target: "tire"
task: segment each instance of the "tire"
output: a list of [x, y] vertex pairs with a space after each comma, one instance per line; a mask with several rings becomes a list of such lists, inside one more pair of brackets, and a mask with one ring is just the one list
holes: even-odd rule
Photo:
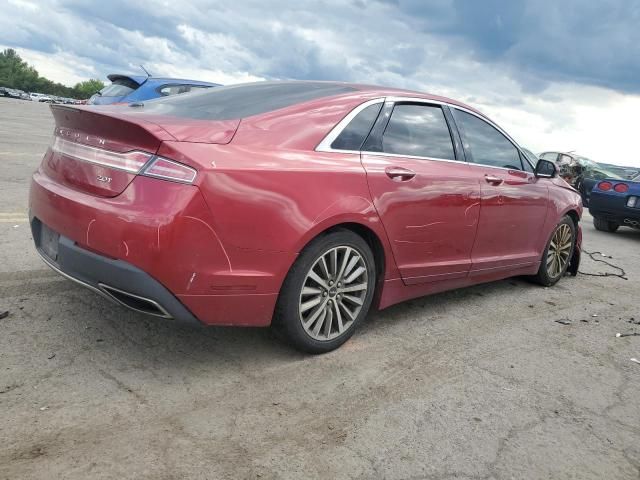
[[572, 259], [575, 246], [576, 232], [576, 227], [572, 219], [565, 215], [554, 229], [548, 241], [543, 253], [540, 266], [536, 275], [532, 278], [535, 282], [545, 286], [551, 286], [556, 284], [565, 274]]
[[613, 233], [617, 231], [619, 227], [619, 224], [612, 222], [600, 217], [594, 217], [593, 220], [594, 226], [596, 230], [608, 232]]
[[291, 268], [283, 284], [277, 304], [274, 319], [274, 327], [293, 347], [303, 352], [315, 354], [329, 352], [339, 347], [349, 339], [366, 316], [372, 303], [376, 281], [376, 271], [373, 253], [363, 238], [351, 231], [341, 229], [320, 236], [307, 245]]

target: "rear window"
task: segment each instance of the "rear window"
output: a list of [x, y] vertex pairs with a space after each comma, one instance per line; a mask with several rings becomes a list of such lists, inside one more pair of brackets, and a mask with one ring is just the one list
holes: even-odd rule
[[119, 78], [114, 81], [109, 85], [103, 88], [100, 92], [101, 96], [106, 97], [118, 97], [125, 96], [135, 90], [139, 87], [138, 83], [130, 79], [123, 78]]
[[239, 119], [272, 111], [319, 98], [349, 93], [356, 90], [351, 87], [338, 84], [315, 82], [262, 82], [256, 83], [211, 88], [201, 92], [197, 92], [190, 95], [176, 95], [144, 102], [142, 112], [206, 120], [224, 120]]
[[158, 91], [161, 95], [166, 96], [184, 93], [186, 93], [189, 91], [187, 85], [167, 85], [158, 89]]

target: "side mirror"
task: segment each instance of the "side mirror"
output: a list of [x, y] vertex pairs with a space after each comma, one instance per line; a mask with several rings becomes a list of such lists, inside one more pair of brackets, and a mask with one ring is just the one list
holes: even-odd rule
[[535, 170], [535, 176], [539, 178], [553, 178], [557, 176], [557, 169], [556, 165], [552, 162], [547, 160], [540, 159], [537, 164]]

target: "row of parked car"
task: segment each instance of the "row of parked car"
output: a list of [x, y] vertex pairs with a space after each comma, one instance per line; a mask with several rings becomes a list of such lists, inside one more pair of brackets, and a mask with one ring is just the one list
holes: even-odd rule
[[15, 99], [31, 100], [30, 95], [22, 90], [14, 89], [6, 87], [0, 87], [0, 97], [17, 98]]
[[80, 100], [38, 93], [28, 93], [21, 90], [4, 87], [0, 87], [0, 96], [19, 99], [58, 104], [89, 104], [98, 105], [125, 104], [149, 100], [156, 98], [191, 92], [198, 90], [219, 86], [219, 84], [194, 80], [120, 74], [111, 74], [106, 77], [112, 82], [86, 100]]
[[553, 162], [557, 167], [560, 176], [571, 185], [580, 193], [583, 203], [589, 210], [594, 220], [594, 225], [597, 230], [614, 233], [622, 226], [640, 229], [640, 169], [599, 163], [573, 152], [566, 152], [548, 151], [540, 154], [540, 159]]
[[539, 158], [553, 162], [558, 168], [560, 176], [580, 192], [585, 206], [589, 206], [591, 198], [591, 193], [596, 185], [600, 182], [606, 179], [615, 180], [629, 180], [636, 181], [640, 180], [640, 169], [629, 167], [622, 167], [596, 162], [584, 156], [571, 152], [546, 151], [540, 154]]
[[86, 101], [74, 99], [66, 97], [62, 97], [40, 93], [33, 92], [29, 93], [25, 92], [22, 90], [5, 87], [0, 87], [0, 97], [4, 97], [24, 100], [57, 104], [79, 104], [86, 103]]

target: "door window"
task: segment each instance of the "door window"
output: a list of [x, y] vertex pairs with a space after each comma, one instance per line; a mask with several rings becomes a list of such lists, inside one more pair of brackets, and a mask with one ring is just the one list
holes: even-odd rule
[[473, 115], [454, 108], [454, 117], [461, 130], [465, 150], [470, 152], [473, 163], [497, 167], [520, 170], [523, 169], [518, 150], [504, 135], [491, 125], [485, 121]]
[[389, 122], [382, 137], [382, 149], [384, 153], [432, 158], [454, 160], [455, 156], [451, 135], [442, 109], [437, 106], [410, 104], [396, 104], [391, 115]]

